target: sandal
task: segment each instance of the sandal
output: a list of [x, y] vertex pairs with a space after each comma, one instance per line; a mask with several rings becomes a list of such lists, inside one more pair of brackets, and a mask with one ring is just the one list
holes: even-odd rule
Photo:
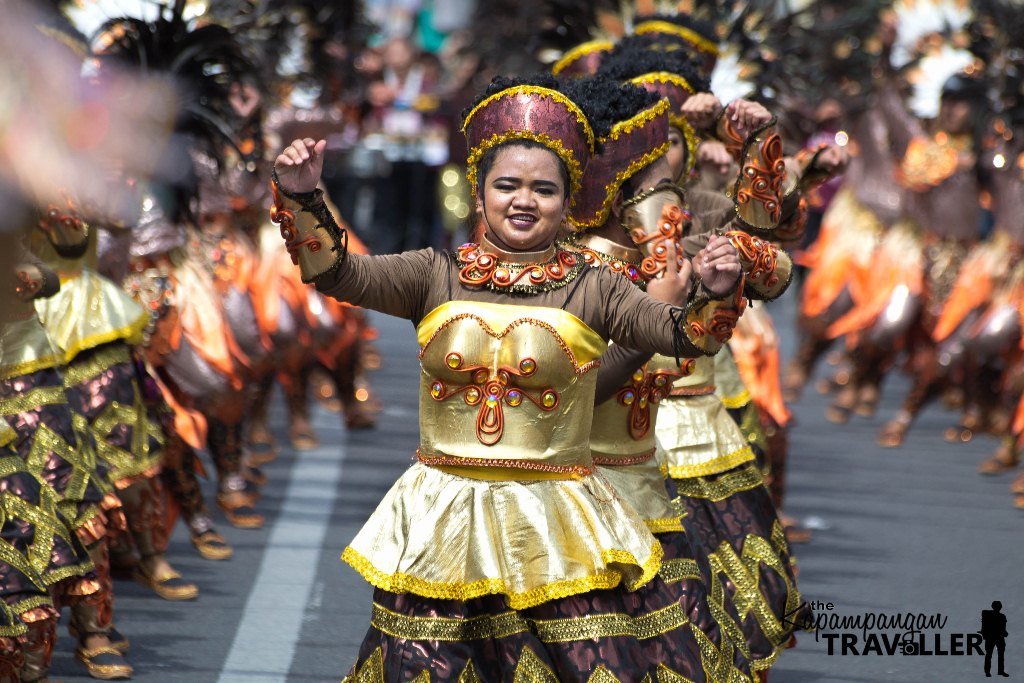
[[223, 512], [229, 523], [238, 528], [249, 529], [257, 529], [262, 527], [264, 523], [264, 517], [253, 509], [254, 501], [250, 495], [243, 492], [234, 491], [217, 494], [217, 505]]
[[150, 589], [160, 597], [169, 601], [183, 601], [196, 599], [199, 595], [198, 587], [194, 584], [183, 580], [182, 576], [176, 571], [170, 570], [158, 575], [149, 575], [140, 563], [133, 575], [133, 579], [138, 583]]
[[212, 561], [221, 561], [230, 559], [233, 555], [233, 549], [221, 535], [211, 530], [200, 534], [191, 536], [191, 542], [203, 558]]
[[78, 646], [75, 651], [75, 659], [84, 665], [88, 671], [90, 677], [105, 680], [119, 680], [130, 679], [135, 671], [124, 659], [121, 651], [111, 646], [104, 646], [92, 649], [87, 649], [83, 646]]

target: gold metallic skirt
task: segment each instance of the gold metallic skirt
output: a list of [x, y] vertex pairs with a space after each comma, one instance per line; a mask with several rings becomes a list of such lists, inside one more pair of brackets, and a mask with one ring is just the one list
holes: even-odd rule
[[426, 597], [463, 601], [490, 594], [502, 594], [512, 609], [524, 609], [555, 599], [625, 584], [631, 590], [650, 581], [660, 567], [663, 551], [643, 522], [599, 472], [576, 479], [524, 481], [490, 481], [460, 476], [417, 463], [402, 475], [341, 556], [371, 584], [392, 593], [410, 592]]
[[54, 297], [36, 300], [36, 310], [54, 343], [65, 353], [65, 361], [69, 362], [80, 352], [117, 340], [123, 340], [132, 345], [140, 343], [142, 339], [142, 331], [150, 318], [143, 308], [115, 284], [109, 280], [87, 269], [83, 269], [79, 275], [62, 281], [60, 290]]
[[614, 488], [639, 515], [653, 534], [684, 531], [678, 513], [674, 508], [665, 488], [664, 481], [657, 461], [653, 457], [644, 463], [627, 465], [600, 465], [599, 470]]
[[661, 401], [655, 429], [657, 438], [656, 455], [663, 475], [678, 479], [702, 476], [722, 472], [754, 459], [754, 452], [718, 397], [712, 394], [703, 396], [683, 397], [669, 397]]

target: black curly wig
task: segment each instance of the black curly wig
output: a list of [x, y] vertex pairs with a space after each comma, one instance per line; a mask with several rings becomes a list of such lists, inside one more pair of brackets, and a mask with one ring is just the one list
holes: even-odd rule
[[[547, 73], [539, 73], [528, 77], [495, 77], [488, 86], [462, 113], [463, 120], [481, 101], [504, 90], [521, 85], [528, 85], [546, 88], [562, 93], [578, 106], [587, 118], [597, 139], [609, 135], [614, 124], [626, 120], [657, 103], [658, 96], [634, 85], [624, 84], [604, 76], [596, 76], [583, 79], [560, 80]], [[527, 140], [511, 140], [503, 144], [490, 148], [477, 163], [477, 179], [481, 184], [493, 165], [498, 150], [508, 146], [543, 147], [537, 143]], [[559, 164], [567, 194], [569, 190], [569, 173], [563, 162]]]
[[661, 71], [670, 72], [683, 78], [693, 87], [695, 92], [710, 92], [710, 80], [700, 73], [698, 65], [691, 59], [685, 50], [663, 50], [656, 47], [658, 42], [653, 36], [632, 36], [623, 39], [608, 53], [602, 61], [598, 74], [620, 81], [628, 80], [649, 73]]

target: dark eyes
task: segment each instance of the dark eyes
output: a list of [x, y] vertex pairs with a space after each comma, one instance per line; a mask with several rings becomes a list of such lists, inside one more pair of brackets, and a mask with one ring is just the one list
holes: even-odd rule
[[[501, 192], [515, 192], [518, 187], [510, 183], [495, 183], [494, 188]], [[555, 189], [545, 186], [534, 189], [537, 194], [544, 196], [553, 196], [555, 193]]]

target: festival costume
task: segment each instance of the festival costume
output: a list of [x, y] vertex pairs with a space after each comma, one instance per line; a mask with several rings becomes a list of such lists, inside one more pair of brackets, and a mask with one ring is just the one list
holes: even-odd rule
[[941, 131], [929, 137], [917, 119], [906, 111], [896, 92], [882, 91], [879, 102], [893, 146], [902, 156], [895, 175], [905, 192], [902, 220], [882, 238], [874, 255], [869, 294], [832, 327], [837, 334], [865, 333], [857, 341], [850, 383], [836, 399], [835, 408], [847, 411], [853, 407], [858, 388], [871, 381], [877, 386], [880, 369], [891, 367], [895, 353], [905, 349], [914, 383], [899, 413], [878, 435], [883, 446], [899, 446], [916, 414], [963, 368], [963, 357], [948, 340], [941, 345], [952, 357], [945, 367], [938, 362], [939, 345], [934, 338], [935, 327], [959, 270], [972, 244], [976, 241], [980, 215], [979, 188], [972, 164], [964, 164], [965, 157], [971, 154], [970, 136], [955, 138]]
[[[733, 615], [723, 608], [715, 616], [756, 672], [770, 667], [793, 633], [791, 616], [801, 603], [784, 534], [746, 436], [739, 430], [715, 392], [715, 359], [696, 359], [691, 372], [672, 381], [659, 405], [654, 431], [658, 444], [656, 455], [671, 495], [710, 565], [704, 578], [713, 603], [721, 607], [745, 605]], [[780, 296], [788, 284], [792, 265], [784, 251], [752, 233], [767, 234], [786, 216], [783, 185], [784, 169], [774, 127], [766, 126], [739, 145], [729, 144], [743, 169], [733, 190], [734, 202], [726, 202], [726, 210], [718, 211], [717, 220], [684, 225], [689, 232], [699, 233], [728, 223], [734, 229], [725, 234], [738, 249], [746, 279], [737, 294], [752, 299], [772, 299]], [[684, 244], [688, 257], [703, 245], [708, 233], [691, 235]], [[726, 121], [720, 120], [715, 135], [727, 143], [738, 137]], [[714, 216], [714, 201], [699, 194], [694, 196], [705, 215]], [[729, 341], [732, 329], [721, 328], [720, 340]], [[655, 356], [654, 367], [666, 361]], [[661, 214], [667, 224], [671, 212]]]
[[189, 599], [197, 596], [196, 586], [181, 581], [176, 571], [154, 576], [148, 563], [165, 553], [163, 489], [160, 473], [164, 435], [161, 425], [151, 418], [140, 387], [140, 375], [132, 347], [139, 343], [150, 316], [118, 286], [97, 272], [97, 226], [83, 225], [75, 214], [63, 214], [60, 207], [50, 206], [46, 222], [78, 223], [87, 234], [84, 253], [73, 255], [37, 231], [34, 246], [36, 252], [63, 280], [60, 294], [35, 304], [40, 318], [65, 358], [64, 380], [69, 403], [74, 412], [85, 417], [97, 445], [97, 454], [123, 505], [131, 538], [126, 555], [138, 554], [130, 560], [136, 579], [166, 599]]
[[[416, 464], [402, 476], [342, 556], [376, 587], [374, 617], [350, 680], [409, 680], [424, 675], [447, 680], [589, 680], [594, 673], [610, 680], [654, 680], [660, 664], [670, 668], [700, 655], [671, 651], [671, 633], [688, 625], [678, 601], [644, 606], [624, 587], [637, 588], [653, 578], [661, 564], [662, 548], [592, 464], [586, 435], [591, 423], [596, 362], [609, 336], [638, 347], [698, 355], [692, 342], [718, 344], [673, 322], [688, 314], [652, 300], [606, 269], [589, 269], [577, 255], [552, 247], [541, 253], [503, 253], [486, 243], [461, 247], [455, 255], [427, 250], [377, 258], [344, 253], [344, 237], [316, 195], [300, 204], [281, 193], [274, 210], [295, 259], [323, 293], [416, 322], [421, 346], [421, 443]], [[590, 128], [576, 106], [554, 91], [522, 85], [489, 97], [467, 119], [472, 178], [481, 151], [506, 139], [525, 138], [540, 141], [565, 160], [575, 189], [590, 150]]]
[[[178, 84], [181, 108], [174, 121], [173, 142], [166, 146], [149, 182], [141, 227], [132, 231], [132, 264], [126, 288], [153, 314], [145, 353], [155, 369], [166, 401], [173, 411], [174, 432], [191, 448], [208, 446], [218, 473], [218, 503], [231, 523], [243, 527], [261, 526], [263, 518], [253, 511], [259, 488], [245, 480], [242, 443], [242, 421], [246, 408], [244, 381], [248, 359], [232, 332], [222, 299], [217, 296], [214, 280], [215, 262], [233, 255], [206, 243], [195, 215], [198, 173], [192, 153], [197, 150], [220, 160], [225, 146], [239, 146], [234, 125], [242, 123], [229, 95], [229, 84], [252, 74], [252, 66], [231, 29], [213, 22], [195, 25], [186, 17], [183, 3], [162, 8], [152, 20], [121, 16], [104, 23], [99, 77], [106, 77], [106, 64], [151, 76], [156, 72]], [[213, 529], [205, 509], [183, 509], [195, 542]], [[188, 468], [177, 471], [179, 481], [195, 485]], [[178, 495], [178, 503], [192, 502], [196, 497]], [[171, 451], [177, 455], [188, 450], [175, 443]]]
[[[4, 322], [0, 344], [0, 400], [7, 443], [4, 451], [19, 459], [8, 461], [10, 495], [4, 497], [9, 516], [2, 532], [13, 553], [30, 551], [28, 567], [33, 567], [37, 577], [29, 577], [29, 583], [20, 582], [14, 573], [4, 588], [15, 595], [19, 586], [30, 592], [32, 585], [48, 588], [52, 597], [25, 595], [29, 611], [21, 618], [28, 630], [20, 640], [24, 656], [21, 681], [45, 680], [55, 639], [58, 613], [53, 607], [70, 606], [72, 633], [81, 640], [75, 656], [94, 674], [106, 671], [130, 677], [131, 670], [118, 653], [106, 648], [87, 649], [83, 644], [89, 635], [113, 636], [111, 587], [104, 539], [108, 531], [104, 507], [114, 513], [117, 499], [105, 499], [96, 477], [96, 454], [86, 417], [70, 412], [60, 369], [65, 355], [50, 340], [31, 303], [26, 302]], [[36, 488], [23, 474], [31, 474], [43, 486]], [[8, 554], [7, 561], [16, 560], [16, 554]]]
[[[1003, 441], [996, 453], [981, 463], [978, 470], [984, 474], [998, 474], [1011, 470], [1019, 464], [1024, 432], [1024, 401], [1021, 397], [1021, 330], [1024, 325], [1024, 268], [1020, 260], [1024, 236], [1018, 219], [1024, 209], [1024, 190], [1021, 182], [1024, 154], [1019, 133], [1000, 119], [994, 125], [993, 143], [981, 159], [992, 175], [992, 210], [995, 220], [993, 236], [973, 249], [966, 260], [936, 327], [935, 336], [940, 342], [964, 326], [968, 327], [966, 348], [968, 369], [965, 385], [966, 405], [964, 418], [948, 439], [966, 443], [976, 431], [990, 431]], [[1024, 507], [1024, 487], [1020, 477], [1011, 486], [1018, 507]]]
[[[719, 625], [719, 616], [730, 608], [729, 623], [735, 622], [735, 607], [722, 602], [712, 606], [702, 578], [711, 572], [702, 572], [698, 562], [707, 562], [695, 549], [664, 487], [664, 478], [655, 459], [655, 430], [658, 406], [674, 379], [688, 374], [695, 361], [688, 359], [679, 364], [668, 356], [640, 367], [612, 396], [595, 406], [590, 438], [592, 457], [597, 467], [630, 506], [635, 509], [662, 545], [665, 555], [658, 578], [639, 590], [653, 595], [672, 593], [690, 617], [691, 629], [678, 634], [684, 644], [692, 637], [700, 644], [700, 661], [691, 664], [691, 670], [704, 669], [709, 680], [749, 680], [749, 667], [732, 640], [743, 641], [739, 630], [728, 634]], [[614, 125], [608, 135], [600, 140], [601, 152], [590, 161], [584, 174], [582, 189], [571, 212], [574, 227], [605, 225], [609, 219], [608, 207], [623, 183], [666, 152], [671, 102], [663, 98], [658, 104]], [[565, 244], [589, 263], [606, 267], [642, 288], [665, 267], [665, 246], [672, 240], [681, 251], [681, 220], [665, 220], [668, 215], [684, 218], [681, 198], [670, 188], [646, 198], [659, 206], [646, 212], [642, 203], [630, 205], [631, 242], [642, 245], [643, 251], [581, 230]], [[614, 366], [633, 353], [613, 344], [601, 361]]]

